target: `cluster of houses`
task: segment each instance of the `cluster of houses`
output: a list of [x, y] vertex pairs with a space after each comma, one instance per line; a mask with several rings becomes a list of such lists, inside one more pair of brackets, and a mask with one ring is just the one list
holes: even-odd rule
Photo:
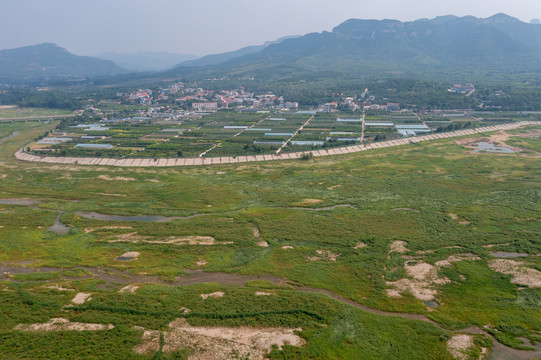
[[[346, 98], [342, 104], [350, 110], [355, 111], [359, 109], [366, 110], [392, 111], [400, 111], [401, 109], [400, 103], [388, 103], [385, 105], [374, 104], [369, 101], [356, 103], [353, 98]], [[317, 111], [319, 112], [326, 113], [335, 112], [339, 111], [340, 105], [336, 102], [331, 102], [321, 105], [319, 105]]]
[[472, 84], [460, 85], [462, 84], [455, 84], [447, 91], [454, 93], [464, 94], [473, 92], [474, 90], [475, 92], [475, 86]]
[[126, 95], [126, 100], [152, 106], [162, 103], [168, 100], [172, 100], [179, 105], [187, 104], [195, 111], [212, 111], [222, 108], [246, 108], [250, 109], [273, 108], [280, 109], [297, 110], [300, 105], [296, 102], [287, 102], [282, 96], [278, 96], [271, 93], [256, 95], [252, 92], [247, 92], [244, 87], [239, 87], [238, 89], [217, 91], [195, 88], [186, 87], [184, 83], [179, 82], [173, 84], [167, 88], [161, 89], [157, 97], [153, 97], [152, 91], [147, 89], [140, 89], [131, 93]]

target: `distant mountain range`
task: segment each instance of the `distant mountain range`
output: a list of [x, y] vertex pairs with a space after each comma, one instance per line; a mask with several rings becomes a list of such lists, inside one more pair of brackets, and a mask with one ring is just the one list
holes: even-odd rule
[[104, 76], [136, 71], [148, 71], [173, 66], [170, 70], [157, 74], [155, 78], [172, 76], [195, 79], [213, 76], [240, 78], [253, 77], [263, 80], [282, 79], [320, 74], [356, 77], [378, 75], [440, 77], [482, 73], [486, 76], [510, 77], [517, 74], [538, 76], [541, 65], [541, 24], [524, 22], [504, 14], [498, 14], [488, 18], [445, 16], [408, 22], [393, 20], [364, 20], [352, 19], [344, 22], [331, 31], [284, 38], [258, 46], [251, 46], [234, 51], [187, 60], [191, 56], [162, 53], [138, 53], [129, 55], [111, 54], [101, 54], [99, 59], [74, 55], [53, 44], [44, 44], [16, 49], [0, 51], [0, 79], [65, 78], [81, 76]]
[[[182, 63], [171, 71], [181, 75], [193, 74], [198, 71], [205, 74], [263, 77], [270, 78], [302, 73], [326, 72], [358, 75], [375, 73], [380, 74], [427, 74], [438, 75], [450, 72], [466, 73], [477, 71], [506, 73], [517, 72], [537, 72], [541, 63], [541, 25], [523, 22], [504, 14], [498, 14], [488, 18], [445, 16], [408, 22], [392, 20], [363, 20], [351, 19], [334, 28], [331, 32], [313, 33], [272, 44], [248, 54], [237, 53], [238, 57], [224, 57], [222, 62], [209, 65], [196, 61], [189, 64]], [[201, 65], [200, 69], [193, 69], [193, 65]]]
[[55, 44], [47, 43], [42, 44], [0, 51], [0, 79], [9, 80], [62, 79], [67, 79], [81, 77], [90, 77], [116, 75], [128, 72], [127, 70], [108, 60], [103, 60], [85, 56], [78, 56], [71, 53]]
[[194, 55], [179, 54], [163, 52], [139, 52], [131, 54], [120, 54], [110, 52], [104, 53], [95, 56], [97, 59], [110, 60], [122, 67], [133, 71], [142, 72], [161, 71], [169, 69], [182, 62], [198, 59], [198, 57]]
[[275, 41], [269, 41], [262, 45], [258, 45], [245, 47], [234, 51], [210, 55], [205, 56], [196, 60], [188, 61], [181, 62], [180, 64], [176, 64], [175, 68], [182, 67], [211, 66], [220, 64], [230, 60], [235, 59], [241, 57], [245, 55], [257, 53], [261, 51], [269, 46], [274, 44], [278, 44], [286, 40], [296, 38], [300, 36], [287, 36], [279, 39]]

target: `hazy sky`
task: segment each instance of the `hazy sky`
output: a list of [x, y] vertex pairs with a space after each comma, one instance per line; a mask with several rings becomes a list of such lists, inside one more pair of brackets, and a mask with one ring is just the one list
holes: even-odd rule
[[528, 22], [533, 18], [541, 18], [541, 0], [535, 0], [369, 0], [159, 0], [0, 0], [0, 49], [12, 48], [46, 42], [53, 42], [79, 55], [94, 55], [106, 51], [129, 53], [139, 51], [164, 51], [199, 55], [234, 50], [244, 46], [259, 44], [288, 35], [301, 35], [311, 32], [328, 31], [349, 18], [372, 19], [396, 19], [405, 21], [451, 14], [460, 16], [467, 15], [486, 17], [502, 12]]

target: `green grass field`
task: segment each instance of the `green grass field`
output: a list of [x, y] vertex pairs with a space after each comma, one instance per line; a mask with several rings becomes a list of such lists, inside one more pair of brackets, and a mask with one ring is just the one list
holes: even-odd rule
[[[34, 207], [10, 204], [0, 205], [0, 266], [15, 268], [44, 268], [39, 272], [0, 278], [0, 353], [7, 359], [56, 359], [75, 358], [154, 359], [185, 358], [197, 348], [135, 354], [134, 347], [142, 344], [140, 327], [166, 332], [172, 320], [183, 316], [193, 326], [237, 326], [302, 328], [300, 335], [307, 343], [302, 347], [273, 348], [271, 359], [452, 359], [446, 344], [456, 330], [472, 326], [485, 327], [503, 344], [519, 349], [527, 347], [522, 338], [541, 342], [541, 289], [511, 282], [512, 276], [493, 271], [491, 251], [519, 252], [532, 255], [517, 260], [535, 276], [541, 269], [541, 247], [540, 196], [541, 170], [537, 138], [523, 137], [515, 130], [507, 144], [530, 151], [513, 154], [473, 154], [452, 139], [348, 155], [298, 161], [176, 168], [115, 168], [34, 164], [15, 161], [12, 153], [56, 124], [0, 124], [0, 138], [19, 130], [20, 134], [0, 146], [0, 199], [38, 199]], [[429, 308], [409, 291], [400, 290], [400, 297], [389, 297], [390, 282], [419, 280], [406, 271], [419, 262], [436, 270], [435, 276], [449, 280], [427, 285], [440, 307]], [[24, 332], [13, 329], [19, 324], [43, 323], [60, 316], [74, 322], [115, 325], [113, 330], [96, 331]], [[221, 282], [175, 285], [179, 279], [189, 278], [188, 270], [245, 276], [272, 275], [269, 281], [253, 281], [243, 286]], [[108, 221], [89, 219], [76, 213], [93, 213], [126, 216], [147, 215], [189, 218], [163, 222]], [[478, 359], [483, 347], [490, 348], [490, 337], [478, 334], [467, 352], [467, 358]], [[380, 311], [419, 314], [436, 323], [375, 314], [361, 309], [362, 305]], [[48, 231], [61, 209], [61, 221], [72, 228], [67, 236]], [[74, 307], [67, 307], [76, 292], [92, 292], [92, 299]], [[214, 239], [215, 245], [189, 244], [196, 236]], [[115, 259], [126, 252], [139, 252], [138, 260], [120, 261]], [[127, 284], [142, 285], [134, 295], [117, 291]], [[223, 290], [225, 297], [202, 300], [199, 295]], [[403, 253], [390, 252], [392, 243], [403, 240], [406, 248]], [[437, 263], [452, 256], [473, 259], [452, 262], [446, 267]], [[49, 285], [57, 285], [75, 292], [50, 289]], [[254, 296], [256, 291], [271, 292], [273, 296]], [[192, 310], [187, 316], [178, 309], [182, 307]]]
[[14, 106], [0, 106], [0, 119], [13, 118], [21, 118], [40, 117], [44, 116], [65, 115], [69, 115], [72, 113], [71, 111], [55, 109], [37, 108], [22, 108]]

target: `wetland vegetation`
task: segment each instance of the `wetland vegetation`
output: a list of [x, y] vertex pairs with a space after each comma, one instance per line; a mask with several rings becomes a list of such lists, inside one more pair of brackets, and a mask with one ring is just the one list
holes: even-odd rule
[[[113, 358], [118, 359], [185, 359], [201, 350], [194, 346], [183, 348], [171, 343], [177, 319], [184, 319], [192, 328], [212, 330], [217, 327], [272, 329], [293, 329], [305, 344], [268, 348], [270, 359], [452, 359], [457, 336], [466, 333], [469, 345], [458, 351], [470, 360], [492, 351], [493, 357], [514, 355], [525, 360], [541, 356], [541, 279], [541, 223], [539, 126], [483, 136], [495, 144], [521, 150], [510, 154], [474, 153], [470, 144], [481, 142], [479, 137], [435, 141], [349, 155], [280, 162], [173, 168], [115, 168], [72, 165], [50, 165], [20, 162], [13, 158], [13, 153], [58, 123], [0, 123], [0, 139], [18, 131], [19, 136], [7, 139], [0, 147], [0, 216], [0, 348], [5, 359]], [[73, 323], [113, 325], [103, 331], [21, 331], [18, 324], [43, 324], [60, 317]], [[247, 282], [231, 283], [216, 275], [197, 283], [176, 283], [196, 272], [246, 276]], [[146, 346], [145, 334], [157, 333], [155, 344]], [[67, 232], [48, 231], [55, 223], [69, 227]], [[383, 312], [413, 314], [412, 318], [388, 316]], [[79, 293], [92, 294], [81, 303], [73, 301]], [[139, 254], [130, 261], [116, 260], [126, 254]], [[507, 253], [522, 253], [521, 258], [509, 258]], [[167, 222], [137, 221], [167, 218]], [[113, 217], [84, 216], [94, 213]]]

